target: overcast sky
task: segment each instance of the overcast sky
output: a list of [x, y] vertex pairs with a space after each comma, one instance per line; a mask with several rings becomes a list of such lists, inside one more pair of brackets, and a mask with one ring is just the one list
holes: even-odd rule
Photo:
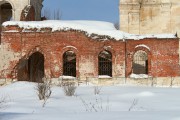
[[52, 11], [58, 9], [62, 12], [62, 19], [65, 20], [98, 20], [103, 21], [114, 22], [112, 23], [119, 21], [118, 10], [118, 8], [119, 0], [44, 0], [43, 4], [44, 6], [44, 8], [52, 9]]

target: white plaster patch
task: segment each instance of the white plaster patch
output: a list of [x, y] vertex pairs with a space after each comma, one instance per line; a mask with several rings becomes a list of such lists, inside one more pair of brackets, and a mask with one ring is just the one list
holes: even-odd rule
[[55, 72], [58, 72], [60, 70], [59, 66], [56, 65], [54, 68]]
[[119, 75], [121, 74], [123, 76], [125, 72], [124, 65], [122, 67], [120, 64], [116, 64], [115, 67], [116, 73], [114, 74]]
[[81, 57], [80, 63], [81, 63], [79, 67], [79, 72], [80, 70], [81, 75], [85, 75], [83, 76], [80, 77], [87, 77], [85, 76], [88, 72], [89, 73], [93, 73], [93, 72], [95, 68], [93, 60], [94, 61], [93, 57], [94, 59], [94, 57], [89, 56], [88, 58], [86, 57]]
[[8, 44], [4, 45], [1, 45], [0, 60], [1, 61], [0, 64], [0, 70], [4, 70], [9, 68], [10, 62], [11, 61], [15, 61], [20, 59], [19, 56], [20, 58], [20, 53], [16, 53], [10, 49], [10, 48]]

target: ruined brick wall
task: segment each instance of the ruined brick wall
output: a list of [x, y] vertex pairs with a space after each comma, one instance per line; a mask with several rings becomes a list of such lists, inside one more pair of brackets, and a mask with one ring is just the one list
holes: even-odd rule
[[77, 31], [57, 32], [50, 32], [49, 33], [48, 28], [46, 32], [22, 32], [24, 33], [18, 32], [3, 32], [2, 34], [2, 38], [3, 46], [9, 46], [6, 48], [4, 48], [4, 51], [9, 51], [8, 55], [12, 54], [8, 60], [11, 64], [7, 64], [5, 68], [1, 68], [1, 72], [4, 69], [9, 71], [8, 75], [5, 76], [10, 76], [10, 71], [13, 71], [18, 62], [18, 59], [24, 58], [28, 58], [33, 52], [38, 51], [39, 51], [44, 55], [45, 59], [45, 72], [46, 76], [54, 77], [58, 77], [62, 75], [62, 65], [63, 61], [62, 59], [63, 53], [67, 51], [68, 50], [72, 50], [76, 53], [77, 65], [77, 77], [79, 77], [83, 80], [87, 77], [97, 77], [98, 75], [98, 57], [99, 53], [103, 50], [107, 50], [111, 52], [112, 53], [113, 71], [113, 76], [121, 76], [123, 77], [125, 72], [124, 68], [125, 52], [125, 47], [124, 42], [111, 40], [103, 41], [93, 40], [87, 37], [82, 33], [76, 32]]
[[[76, 73], [78, 78], [84, 80], [88, 77], [98, 77], [98, 57], [99, 53], [103, 50], [109, 50], [112, 54], [112, 61], [113, 65], [112, 74], [113, 77], [125, 77], [125, 72], [127, 77], [132, 73], [132, 59], [135, 52], [139, 50], [143, 50], [148, 53], [149, 66], [149, 70], [148, 74], [155, 77], [179, 76], [179, 56], [178, 52], [179, 48], [179, 42], [178, 38], [170, 39], [157, 39], [155, 38], [139, 40], [126, 40], [126, 42], [123, 41], [109, 40], [102, 41], [98, 40], [94, 40], [88, 37], [81, 32], [75, 31], [63, 31], [51, 32], [51, 29], [46, 28], [37, 33], [34, 28], [33, 32], [21, 32], [21, 29], [15, 26], [4, 28], [2, 34], [1, 56], [0, 73], [3, 74], [2, 76], [10, 78], [16, 77], [16, 67], [18, 63], [21, 58], [26, 59], [35, 52], [38, 51], [44, 55], [45, 61], [44, 63], [45, 67], [45, 75], [53, 78], [57, 78], [62, 75], [63, 63], [63, 55], [66, 51], [71, 50], [75, 52], [77, 61], [76, 66]], [[16, 30], [16, 32], [6, 32], [6, 30]], [[142, 46], [148, 46], [146, 47]]]
[[150, 38], [152, 39], [136, 40], [128, 40], [127, 43], [127, 68], [126, 70], [127, 76], [131, 74], [132, 72], [132, 65], [133, 55], [136, 51], [141, 50], [145, 51], [148, 55], [148, 73], [150, 76], [157, 77], [180, 76], [179, 57], [179, 52], [178, 54], [179, 46], [179, 40], [177, 39], [158, 39]]

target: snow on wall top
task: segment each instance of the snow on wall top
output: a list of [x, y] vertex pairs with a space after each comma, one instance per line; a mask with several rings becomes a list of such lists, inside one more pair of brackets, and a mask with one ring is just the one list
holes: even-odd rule
[[[44, 21], [10, 21], [4, 22], [2, 26], [4, 27], [16, 25], [23, 29], [23, 32], [30, 32], [29, 29], [33, 29], [36, 28], [38, 32], [39, 31], [43, 28], [51, 28], [52, 30], [52, 32], [57, 31], [66, 31], [71, 30], [84, 31], [87, 36], [92, 38], [93, 39], [99, 39], [101, 38], [102, 40], [111, 39], [119, 40], [132, 39], [137, 40], [147, 38], [176, 38], [175, 34], [168, 34], [150, 35], [138, 35], [126, 33], [116, 29], [113, 24], [108, 22], [94, 21], [89, 21], [83, 20], [85, 21], [75, 20], [71, 21], [57, 20], [46, 20]], [[10, 31], [4, 31], [7, 32], [12, 32]], [[27, 30], [29, 31], [26, 31]]]

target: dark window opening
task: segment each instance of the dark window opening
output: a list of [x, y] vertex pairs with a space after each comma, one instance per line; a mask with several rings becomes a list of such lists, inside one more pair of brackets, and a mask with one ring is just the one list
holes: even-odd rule
[[28, 70], [29, 74], [29, 81], [36, 82], [42, 82], [42, 78], [44, 77], [44, 58], [43, 54], [40, 53], [40, 52], [36, 52], [34, 53], [29, 57], [28, 64], [29, 72]]
[[148, 74], [148, 57], [147, 53], [141, 50], [140, 50], [136, 52], [133, 57], [133, 73], [136, 74]]
[[76, 54], [72, 51], [68, 51], [64, 53], [63, 56], [63, 75], [76, 77]]
[[44, 77], [44, 58], [43, 54], [40, 53], [40, 52], [36, 52], [32, 54], [29, 58], [30, 59], [21, 59], [18, 65], [18, 70], [17, 77], [18, 81], [25, 81], [38, 82], [42, 82], [42, 78]]
[[[0, 5], [0, 24], [4, 23], [3, 22], [12, 20], [12, 8], [11, 4], [7, 3], [3, 3], [5, 4]], [[1, 44], [1, 34], [0, 36], [0, 46]], [[0, 28], [0, 33], [1, 31], [1, 26]]]
[[8, 21], [12, 20], [12, 8], [11, 4], [7, 3], [3, 3], [5, 4], [2, 4], [0, 8], [1, 8], [0, 14], [1, 20], [1, 24], [6, 21]]
[[99, 54], [98, 59], [98, 69], [99, 75], [105, 75], [112, 76], [112, 54], [108, 51], [103, 51]]

